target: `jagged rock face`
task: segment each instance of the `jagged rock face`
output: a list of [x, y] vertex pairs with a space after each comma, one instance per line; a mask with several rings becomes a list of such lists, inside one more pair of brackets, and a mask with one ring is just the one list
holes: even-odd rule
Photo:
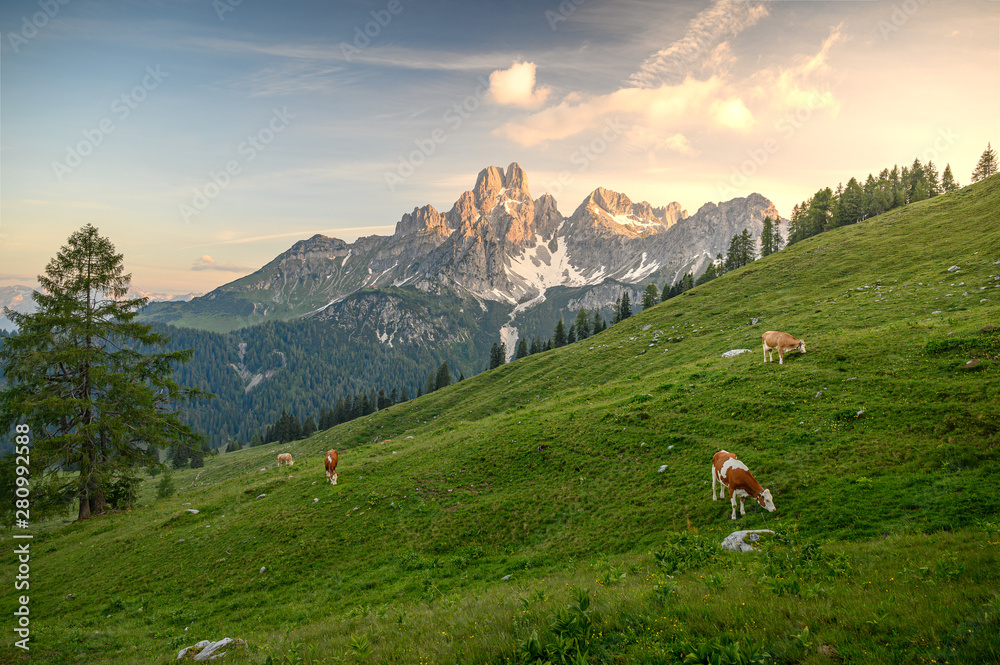
[[[479, 173], [473, 188], [461, 194], [447, 214], [427, 205], [402, 216], [392, 237], [369, 236], [350, 243], [318, 235], [298, 243], [255, 273], [220, 288], [205, 297], [206, 301], [233, 296], [243, 299], [229, 304], [232, 312], [245, 312], [252, 321], [274, 316], [286, 318], [341, 308], [328, 309], [362, 289], [387, 286], [412, 287], [427, 293], [453, 292], [483, 300], [522, 305], [543, 298], [547, 288], [596, 286], [609, 279], [641, 287], [650, 281], [675, 281], [689, 270], [702, 271], [712, 257], [727, 250], [731, 237], [746, 228], [757, 237], [764, 217], [780, 218], [772, 203], [758, 194], [720, 204], [707, 204], [691, 217], [675, 202], [659, 208], [600, 187], [593, 191], [568, 218], [561, 214], [552, 195], [531, 198], [528, 177], [518, 164], [512, 163], [505, 170], [492, 165]], [[614, 301], [601, 291], [594, 291], [588, 310]]]
[[446, 216], [440, 213], [432, 205], [427, 205], [422, 208], [414, 208], [412, 213], [404, 214], [402, 218], [397, 224], [394, 237], [399, 238], [419, 233], [432, 233], [444, 236], [450, 235], [451, 231]]
[[468, 333], [442, 313], [436, 314], [424, 307], [416, 307], [393, 294], [374, 291], [367, 291], [355, 295], [326, 309], [317, 315], [322, 320], [353, 335], [373, 335], [390, 347], [405, 345], [433, 345], [466, 340]]

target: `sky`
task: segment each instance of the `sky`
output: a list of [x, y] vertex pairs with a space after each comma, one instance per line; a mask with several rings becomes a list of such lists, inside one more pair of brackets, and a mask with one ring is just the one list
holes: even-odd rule
[[164, 294], [203, 293], [255, 270], [298, 241], [318, 233], [351, 241], [365, 235], [390, 235], [402, 215], [427, 204], [446, 212], [485, 166], [517, 162], [525, 169], [533, 197], [549, 192], [567, 216], [599, 185], [658, 206], [677, 201], [692, 214], [703, 205], [759, 192], [773, 201], [783, 216], [817, 190], [915, 159], [950, 167], [964, 186], [987, 144], [1000, 145], [1000, 0], [687, 1], [627, 0], [373, 0], [318, 1], [208, 0], [5, 0], [0, 7], [0, 285], [31, 285], [71, 234], [89, 222], [114, 242], [137, 289]]

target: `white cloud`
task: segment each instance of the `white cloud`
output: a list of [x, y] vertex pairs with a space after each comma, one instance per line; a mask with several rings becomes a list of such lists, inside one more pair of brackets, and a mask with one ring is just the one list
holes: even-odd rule
[[647, 58], [628, 80], [633, 87], [654, 88], [664, 84], [676, 84], [687, 78], [700, 62], [717, 56], [716, 49], [727, 38], [738, 34], [768, 14], [767, 9], [760, 3], [747, 2], [743, 0], [716, 0], [712, 6], [698, 14], [689, 25], [685, 35], [677, 41]]
[[191, 270], [199, 271], [202, 270], [215, 270], [229, 272], [250, 272], [252, 268], [235, 265], [231, 262], [224, 264], [219, 264], [212, 256], [205, 254], [194, 261]]
[[[836, 115], [839, 106], [834, 94], [820, 85], [830, 75], [829, 56], [833, 46], [843, 40], [840, 26], [835, 26], [815, 55], [801, 56], [787, 66], [764, 69], [749, 77], [737, 77], [729, 73], [736, 59], [728, 42], [706, 41], [708, 33], [732, 35], [753, 24], [767, 13], [760, 5], [719, 0], [695, 18], [684, 37], [646, 60], [627, 86], [603, 95], [586, 96], [576, 92], [568, 93], [560, 103], [506, 123], [494, 132], [524, 146], [532, 146], [565, 139], [590, 131], [599, 132], [608, 117], [628, 126], [627, 143], [629, 150], [646, 152], [653, 160], [656, 152], [663, 151], [690, 156], [699, 155], [698, 141], [721, 131], [748, 135], [761, 126], [757, 117], [803, 107], [813, 110], [824, 108]], [[691, 71], [682, 80], [672, 80], [672, 73], [681, 72], [685, 67]]]
[[495, 70], [490, 76], [489, 98], [494, 102], [503, 105], [508, 105], [531, 109], [540, 107], [549, 96], [551, 89], [545, 86], [536, 87], [536, 66], [534, 62], [525, 62], [515, 61], [508, 70]]

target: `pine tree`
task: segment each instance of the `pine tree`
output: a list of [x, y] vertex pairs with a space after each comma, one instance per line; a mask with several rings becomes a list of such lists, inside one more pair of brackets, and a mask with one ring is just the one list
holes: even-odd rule
[[774, 228], [773, 222], [769, 216], [766, 216], [763, 222], [760, 239], [761, 247], [761, 256], [764, 257], [769, 256], [772, 252]]
[[591, 334], [595, 335], [601, 332], [606, 329], [606, 323], [600, 313], [600, 309], [595, 309], [591, 329]]
[[301, 434], [302, 438], [308, 438], [314, 434], [317, 430], [317, 425], [312, 416], [308, 416], [304, 422], [302, 426], [302, 432]]
[[444, 388], [450, 386], [452, 382], [449, 368], [446, 361], [438, 369], [435, 388], [438, 389]]
[[428, 376], [425, 386], [424, 394], [429, 394], [435, 391], [437, 386], [436, 375], [435, 371], [431, 371]]
[[988, 143], [988, 147], [981, 156], [973, 173], [971, 178], [972, 184], [998, 173], [998, 161], [997, 152], [992, 150], [991, 143]]
[[612, 326], [615, 325], [621, 321], [622, 300], [620, 296], [615, 301], [611, 324]]
[[32, 464], [40, 482], [59, 486], [59, 494], [79, 500], [78, 520], [105, 511], [105, 490], [116, 475], [127, 474], [134, 466], [159, 466], [159, 450], [170, 446], [200, 448], [201, 438], [181, 422], [177, 407], [188, 399], [206, 396], [199, 391], [181, 388], [173, 379], [173, 366], [190, 360], [191, 351], [150, 352], [169, 343], [169, 338], [152, 332], [152, 327], [134, 322], [135, 315], [148, 303], [146, 298], [126, 299], [132, 275], [124, 273], [123, 256], [90, 224], [72, 234], [38, 279], [42, 289], [33, 293], [37, 312], [27, 315], [4, 308], [4, 313], [17, 328], [19, 334], [6, 338], [0, 349], [0, 370], [6, 381], [0, 392], [0, 433], [18, 424], [28, 425], [33, 436]]
[[624, 320], [628, 318], [632, 315], [630, 299], [627, 291], [622, 294], [620, 308], [620, 315], [619, 319], [620, 321]]
[[581, 308], [578, 312], [575, 322], [575, 326], [577, 334], [577, 339], [582, 340], [588, 338], [591, 334], [591, 325], [590, 320], [585, 309]]
[[527, 338], [522, 337], [519, 342], [517, 348], [516, 354], [516, 358], [519, 359], [526, 357], [529, 353]]
[[954, 177], [949, 162], [946, 166], [941, 178], [941, 188], [945, 194], [955, 191], [960, 188], [960, 186]]
[[556, 325], [553, 336], [553, 345], [556, 349], [566, 345], [567, 341], [566, 329], [562, 318], [560, 318]]
[[574, 324], [571, 324], [569, 330], [567, 334], [567, 344], [572, 344], [576, 342], [577, 338]]
[[643, 295], [643, 302], [642, 304], [643, 310], [647, 309], [655, 305], [659, 298], [659, 292], [657, 288], [654, 284], [649, 284], [646, 288]]

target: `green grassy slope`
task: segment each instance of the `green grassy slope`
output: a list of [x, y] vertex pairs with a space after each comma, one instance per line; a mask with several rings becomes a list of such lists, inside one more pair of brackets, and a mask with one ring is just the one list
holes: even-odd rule
[[[250, 449], [209, 459], [204, 468], [174, 475], [181, 492], [169, 500], [155, 499], [155, 479], [145, 483], [140, 507], [130, 513], [48, 528], [33, 541], [32, 616], [38, 662], [167, 662], [181, 645], [227, 636], [247, 638], [252, 647], [226, 662], [427, 662], [507, 662], [536, 628], [544, 638], [550, 610], [567, 606], [569, 588], [590, 588], [602, 616], [590, 640], [590, 662], [673, 662], [680, 644], [720, 634], [763, 643], [780, 662], [830, 662], [818, 647], [834, 646], [844, 662], [973, 662], [998, 655], [989, 638], [997, 628], [1000, 450], [1000, 301], [1000, 177], [811, 239], [641, 313], [591, 339], [517, 362], [294, 444]], [[716, 543], [732, 530], [729, 502], [710, 501], [709, 459], [720, 448], [736, 452], [774, 496], [775, 514], [750, 504], [739, 528], [770, 528], [797, 535], [771, 554], [718, 557], [671, 580], [651, 552], [698, 548], [673, 534], [682, 530]], [[775, 328], [807, 340], [807, 354], [790, 354], [783, 365], [763, 363], [759, 335]], [[339, 486], [325, 484], [321, 457], [329, 447], [341, 450]], [[275, 456], [286, 451], [295, 455], [295, 467], [275, 469]], [[0, 556], [0, 575], [13, 579], [14, 562]], [[824, 542], [822, 557], [804, 544], [810, 537]], [[13, 606], [12, 584], [0, 591], [4, 606]], [[752, 351], [732, 359], [720, 355], [737, 347]]]

